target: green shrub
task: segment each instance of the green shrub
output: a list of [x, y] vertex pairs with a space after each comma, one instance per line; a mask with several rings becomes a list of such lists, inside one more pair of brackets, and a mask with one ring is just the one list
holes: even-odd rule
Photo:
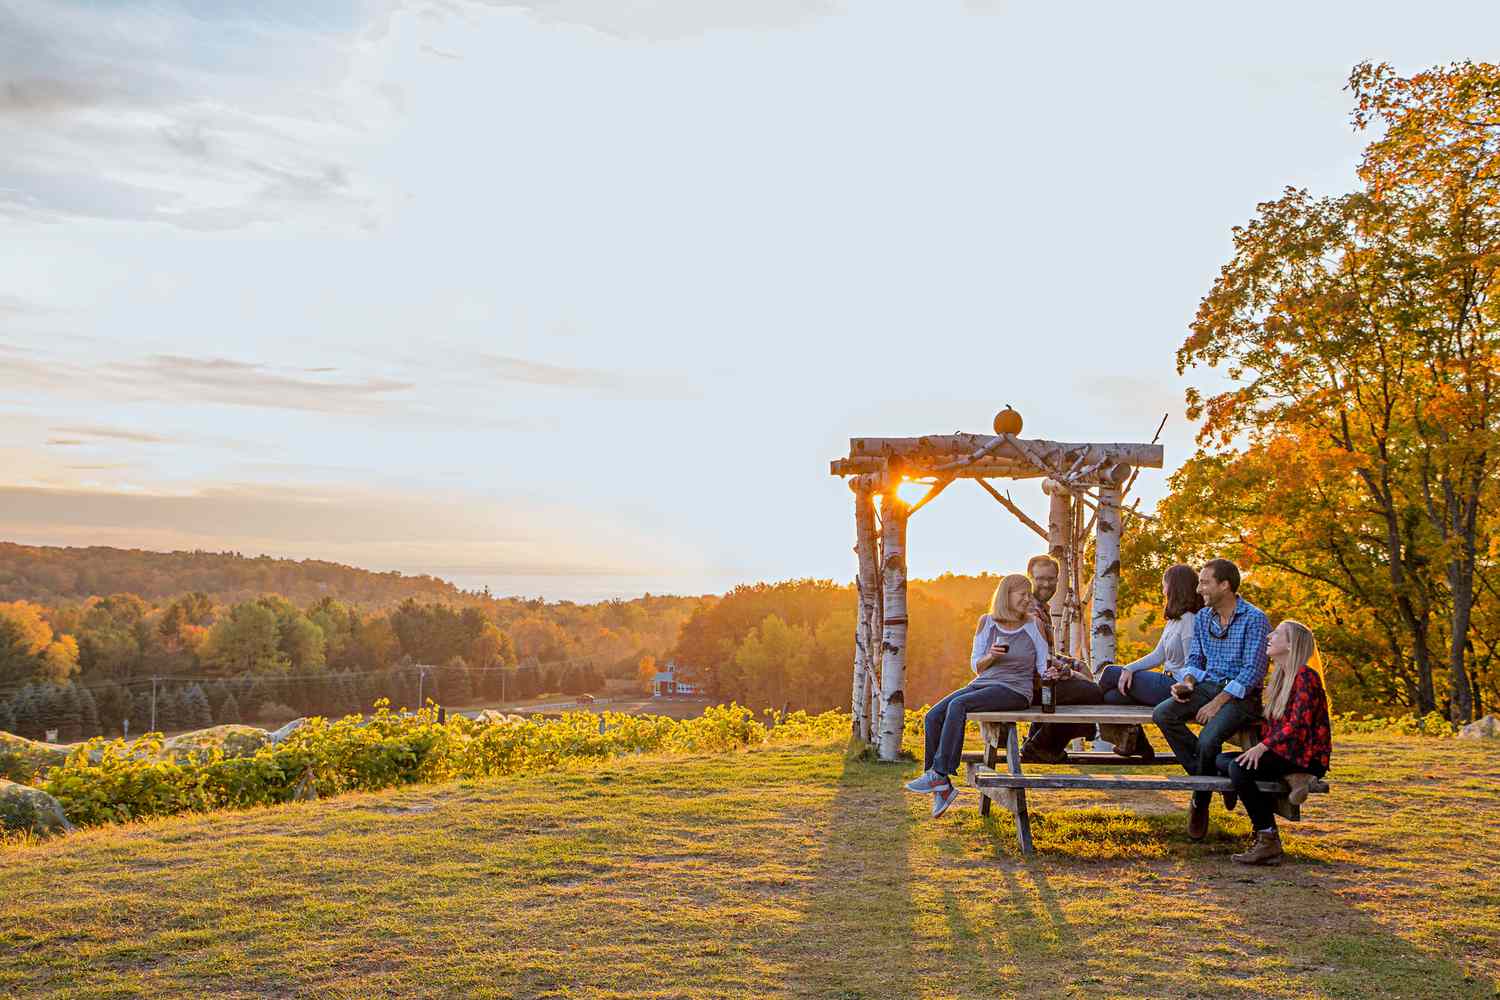
[[1391, 735], [1445, 738], [1453, 736], [1457, 730], [1450, 720], [1436, 710], [1424, 716], [1405, 715], [1393, 717], [1380, 717], [1369, 714], [1346, 713], [1333, 715], [1332, 721], [1334, 735], [1370, 733], [1382, 733]]
[[269, 804], [290, 801], [302, 776], [310, 772], [319, 796], [386, 788], [403, 784], [543, 771], [571, 762], [606, 758], [628, 753], [724, 753], [768, 742], [841, 738], [849, 732], [849, 716], [834, 711], [813, 717], [801, 711], [779, 719], [770, 731], [747, 709], [732, 704], [707, 709], [702, 716], [688, 720], [617, 714], [570, 713], [558, 719], [487, 725], [456, 714], [440, 725], [431, 707], [413, 715], [396, 715], [382, 701], [373, 716], [349, 716], [337, 721], [314, 717], [280, 744], [263, 746], [252, 755], [226, 758], [217, 746], [181, 760], [161, 759], [161, 734], [151, 734], [133, 742], [94, 740], [75, 749], [62, 766], [51, 768], [42, 787], [61, 802], [69, 819], [80, 826], [208, 810]]

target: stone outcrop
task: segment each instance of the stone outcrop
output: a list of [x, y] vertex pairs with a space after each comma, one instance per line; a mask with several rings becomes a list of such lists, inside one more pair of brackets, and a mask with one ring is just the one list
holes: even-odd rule
[[1488, 739], [1500, 739], [1500, 719], [1491, 713], [1461, 728], [1457, 735], [1459, 739], [1481, 740]]
[[293, 734], [307, 724], [309, 720], [305, 717], [295, 719], [269, 734], [269, 742], [274, 745], [278, 745], [283, 742]]
[[71, 745], [50, 744], [32, 740], [6, 732], [0, 731], [0, 778], [16, 782], [24, 782], [52, 767], [63, 765], [71, 749]]
[[66, 818], [59, 802], [52, 796], [40, 789], [0, 778], [0, 828], [9, 831], [25, 831], [42, 836], [72, 831], [73, 827]]
[[234, 724], [227, 724], [177, 735], [165, 740], [162, 756], [178, 760], [204, 753], [216, 748], [222, 751], [225, 757], [237, 757], [250, 756], [262, 747], [272, 742], [272, 734], [253, 726]]
[[526, 722], [523, 716], [504, 713], [494, 709], [484, 709], [475, 716], [475, 721], [485, 725], [492, 724], [512, 724]]

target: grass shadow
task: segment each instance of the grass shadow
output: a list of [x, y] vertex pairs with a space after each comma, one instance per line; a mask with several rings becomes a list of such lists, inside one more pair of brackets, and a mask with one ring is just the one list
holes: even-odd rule
[[901, 788], [910, 763], [886, 764], [872, 761], [852, 744], [837, 783], [837, 794], [829, 806], [822, 852], [812, 864], [804, 918], [792, 933], [785, 957], [787, 982], [793, 995], [851, 1000], [908, 996], [917, 973], [914, 960], [916, 908], [910, 892], [911, 873], [908, 854], [915, 797]]

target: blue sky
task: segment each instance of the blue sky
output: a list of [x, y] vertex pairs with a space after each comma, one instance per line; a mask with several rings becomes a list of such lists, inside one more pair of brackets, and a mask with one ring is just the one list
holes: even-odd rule
[[[1500, 7], [1373, 4], [1154, 5], [695, 0], [264, 4], [239, 12], [219, 3], [0, 1], [0, 488], [0, 537], [32, 543], [235, 549], [450, 576], [466, 585], [563, 598], [720, 589], [739, 579], [852, 575], [850, 495], [826, 470], [853, 436], [980, 431], [1006, 402], [1027, 416], [1027, 434], [1062, 440], [1147, 440], [1164, 412], [1169, 466], [1191, 453], [1182, 390], [1214, 376], [1176, 377], [1172, 354], [1229, 248], [1230, 230], [1289, 183], [1325, 194], [1349, 188], [1362, 141], [1347, 125], [1349, 67], [1367, 57], [1409, 69], [1482, 54], [1473, 40], [1500, 36]], [[913, 574], [1015, 569], [1036, 546], [978, 487], [964, 485], [922, 511], [910, 528]], [[1147, 505], [1160, 495], [1166, 474], [1147, 472], [1138, 485]], [[1012, 495], [1040, 515], [1040, 491], [1024, 483]]]

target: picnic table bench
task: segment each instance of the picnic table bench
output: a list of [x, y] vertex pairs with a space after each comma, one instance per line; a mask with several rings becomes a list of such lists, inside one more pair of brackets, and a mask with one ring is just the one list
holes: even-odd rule
[[[1019, 722], [1086, 723], [1154, 726], [1150, 706], [1059, 705], [1053, 714], [1034, 709], [969, 713], [968, 720], [979, 722], [985, 748], [980, 754], [964, 754], [968, 781], [981, 795], [980, 813], [987, 816], [994, 801], [1014, 813], [1020, 847], [1025, 856], [1033, 853], [1026, 789], [1095, 789], [1119, 793], [1144, 790], [1229, 791], [1234, 787], [1227, 777], [1186, 775], [1170, 752], [1151, 761], [1109, 753], [1069, 753], [1067, 764], [1078, 766], [1170, 767], [1178, 771], [1175, 775], [1115, 775], [1023, 774], [1020, 759]], [[1285, 781], [1258, 782], [1260, 789], [1277, 795], [1275, 812], [1290, 821], [1300, 820], [1300, 807], [1290, 802]], [[1246, 728], [1230, 741], [1245, 749], [1259, 740], [1258, 729]], [[1329, 785], [1318, 779], [1310, 787], [1311, 792], [1326, 793]], [[1006, 774], [995, 768], [1002, 752], [1006, 763]]]

